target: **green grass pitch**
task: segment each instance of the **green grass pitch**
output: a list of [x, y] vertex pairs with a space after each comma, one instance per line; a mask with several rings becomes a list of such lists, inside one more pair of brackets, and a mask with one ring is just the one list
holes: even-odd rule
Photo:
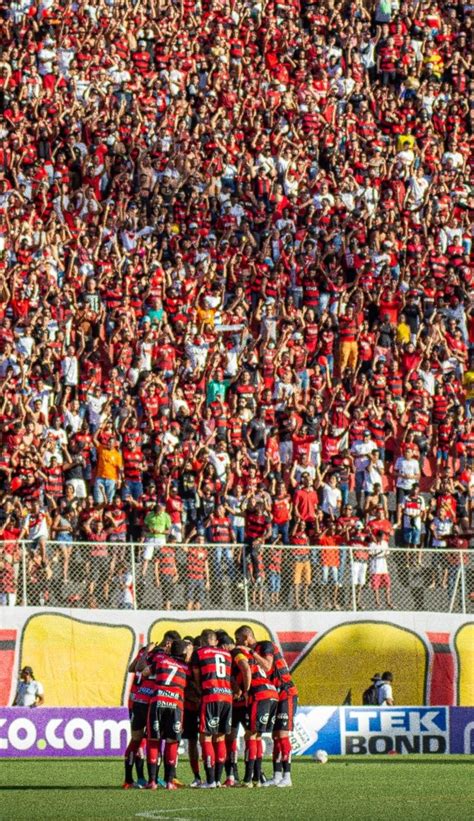
[[[162, 789], [155, 792], [121, 790], [122, 764], [121, 760], [8, 760], [0, 762], [0, 820], [27, 819], [31, 821], [46, 819], [158, 819], [170, 821], [302, 821], [313, 819], [320, 821], [381, 821], [386, 818], [395, 821], [472, 821], [474, 817], [473, 756], [393, 757], [377, 756], [368, 758], [336, 757], [319, 766], [309, 759], [300, 759], [293, 763], [293, 789], [224, 789], [211, 791], [182, 789], [170, 793]], [[190, 771], [186, 761], [179, 765], [178, 777], [189, 782]], [[265, 771], [270, 775], [271, 763], [265, 761]]]

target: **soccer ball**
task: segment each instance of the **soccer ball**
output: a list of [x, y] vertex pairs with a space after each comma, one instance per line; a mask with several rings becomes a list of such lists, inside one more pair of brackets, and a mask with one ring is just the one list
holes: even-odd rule
[[320, 764], [324, 764], [327, 763], [328, 759], [328, 755], [326, 751], [321, 749], [320, 749], [315, 752], [313, 757], [316, 763]]

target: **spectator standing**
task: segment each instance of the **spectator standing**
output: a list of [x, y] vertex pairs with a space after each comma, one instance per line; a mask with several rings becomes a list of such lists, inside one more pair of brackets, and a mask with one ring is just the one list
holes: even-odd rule
[[369, 566], [371, 587], [374, 593], [376, 606], [379, 610], [381, 606], [380, 590], [384, 589], [386, 607], [392, 609], [393, 607], [391, 599], [391, 579], [389, 573], [387, 561], [389, 553], [389, 547], [383, 531], [378, 531], [375, 535], [375, 539], [369, 545], [368, 549], [370, 560]]
[[94, 487], [94, 498], [97, 504], [109, 504], [113, 501], [116, 491], [120, 486], [123, 468], [123, 462], [122, 455], [119, 449], [117, 440], [114, 436], [110, 436], [107, 441], [102, 441], [98, 435], [94, 441], [97, 452], [97, 458], [96, 475]]
[[44, 689], [42, 684], [35, 679], [33, 671], [30, 666], [24, 666], [20, 673], [20, 679], [18, 683], [16, 692], [12, 706], [23, 707], [28, 707], [32, 708], [44, 705]]
[[145, 516], [144, 523], [145, 532], [143, 553], [142, 556], [142, 578], [146, 578], [149, 563], [155, 553], [161, 546], [165, 544], [171, 529], [171, 518], [167, 512], [164, 502], [158, 501], [150, 512]]
[[393, 676], [391, 672], [387, 671], [382, 673], [381, 680], [376, 683], [378, 699], [378, 706], [394, 706], [393, 687], [392, 683], [393, 681]]

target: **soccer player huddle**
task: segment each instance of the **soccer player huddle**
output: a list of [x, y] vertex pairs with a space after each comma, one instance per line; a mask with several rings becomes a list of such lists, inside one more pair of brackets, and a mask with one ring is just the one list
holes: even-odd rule
[[[244, 625], [236, 630], [234, 640], [223, 630], [204, 629], [199, 637], [181, 637], [175, 630], [166, 631], [160, 644], [149, 644], [141, 649], [128, 669], [134, 676], [129, 698], [131, 738], [125, 753], [125, 789], [136, 787], [155, 790], [160, 785], [172, 790], [182, 785], [175, 779], [180, 739], [187, 739], [189, 760], [193, 775], [191, 786], [210, 789], [218, 787], [291, 787], [291, 733], [297, 704], [297, 692], [281, 650], [270, 641], [257, 641], [251, 628]], [[262, 771], [263, 733], [271, 733], [273, 741], [273, 776], [267, 780]], [[245, 747], [245, 771], [239, 782], [237, 744], [240, 725], [244, 729]], [[163, 778], [159, 778], [162, 761], [164, 766]], [[200, 757], [205, 771], [201, 778]], [[137, 780], [132, 776], [135, 764]], [[145, 759], [148, 775], [145, 779]]]

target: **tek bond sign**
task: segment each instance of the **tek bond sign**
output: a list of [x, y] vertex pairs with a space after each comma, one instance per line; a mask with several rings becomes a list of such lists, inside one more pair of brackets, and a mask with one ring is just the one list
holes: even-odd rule
[[[352, 754], [357, 755], [423, 753], [427, 755], [443, 753], [474, 754], [474, 708], [416, 707], [303, 707], [298, 710], [292, 737], [293, 748], [296, 755], [312, 755], [318, 749], [324, 749], [330, 755]], [[129, 719], [127, 708], [0, 708], [0, 758], [25, 757], [102, 757], [123, 755], [129, 736]]]
[[312, 755], [318, 749], [323, 749], [331, 755], [411, 754], [415, 753], [434, 754], [444, 753], [463, 754], [474, 754], [474, 708], [454, 707], [301, 707], [297, 713], [292, 741], [295, 755]]

